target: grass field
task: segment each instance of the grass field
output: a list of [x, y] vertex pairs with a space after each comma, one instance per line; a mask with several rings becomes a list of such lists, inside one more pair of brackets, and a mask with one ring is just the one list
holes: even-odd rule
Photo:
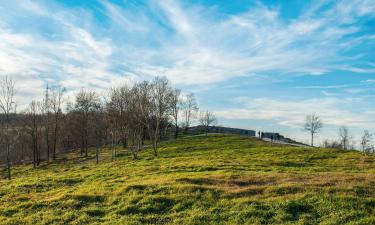
[[31, 166], [19, 166], [13, 170], [13, 181], [0, 180], [0, 224], [176, 224], [361, 224], [375, 224], [375, 156], [357, 152], [315, 148], [305, 148], [275, 145], [244, 137], [236, 136], [213, 135], [182, 138], [176, 141], [170, 141], [162, 144], [159, 158], [152, 157], [151, 150], [142, 150], [139, 160], [135, 161], [124, 152], [112, 163], [109, 150], [102, 150], [100, 165], [95, 164], [95, 160], [76, 158], [76, 154], [69, 155], [67, 159], [41, 166], [34, 170]]

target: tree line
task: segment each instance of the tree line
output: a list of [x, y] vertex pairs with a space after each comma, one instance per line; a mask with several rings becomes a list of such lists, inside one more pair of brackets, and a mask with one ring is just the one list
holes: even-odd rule
[[89, 149], [95, 149], [96, 161], [99, 162], [99, 149], [104, 146], [112, 146], [112, 158], [115, 159], [117, 155], [115, 146], [120, 145], [128, 149], [133, 159], [138, 159], [138, 153], [146, 145], [151, 147], [153, 156], [158, 157], [158, 146], [161, 140], [172, 136], [177, 138], [180, 132], [188, 133], [189, 128], [196, 119], [206, 133], [209, 126], [216, 122], [216, 118], [214, 114], [208, 111], [199, 113], [199, 108], [194, 94], [182, 95], [180, 90], [173, 87], [165, 77], [157, 77], [150, 81], [144, 81], [112, 88], [103, 95], [89, 89], [82, 89], [74, 95], [74, 101], [64, 101], [64, 95], [67, 91], [61, 87], [47, 87], [43, 99], [32, 101], [22, 112], [17, 112], [17, 105], [14, 98], [15, 94], [15, 81], [7, 76], [1, 79], [0, 92], [0, 119], [1, 123], [0, 142], [0, 162], [6, 165], [7, 177], [11, 180], [11, 165], [20, 162], [31, 162], [35, 168], [43, 161], [52, 161], [57, 159], [57, 154], [78, 149], [79, 155], [86, 158], [89, 154]]
[[[322, 146], [328, 148], [333, 148], [347, 150], [352, 150], [356, 149], [354, 139], [352, 135], [351, 135], [347, 126], [341, 126], [338, 130], [338, 140], [327, 140], [329, 139], [324, 140]], [[306, 120], [304, 126], [304, 131], [307, 131], [311, 136], [311, 146], [314, 146], [314, 137], [320, 132], [323, 127], [323, 122], [320, 116], [314, 113], [313, 114], [306, 116]], [[360, 140], [360, 150], [366, 153], [375, 153], [375, 147], [373, 143], [373, 135], [368, 130], [364, 130]]]

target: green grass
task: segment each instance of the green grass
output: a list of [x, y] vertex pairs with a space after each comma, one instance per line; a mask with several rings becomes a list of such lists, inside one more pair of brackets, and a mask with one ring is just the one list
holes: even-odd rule
[[161, 144], [160, 157], [154, 158], [150, 149], [140, 152], [140, 159], [135, 161], [123, 150], [121, 156], [111, 163], [109, 150], [102, 150], [100, 164], [96, 165], [94, 160], [78, 158], [76, 154], [67, 155], [67, 159], [41, 166], [35, 169], [30, 166], [20, 166], [13, 169], [13, 181], [0, 180], [0, 224], [166, 224], [351, 224], [375, 224], [375, 157], [357, 152], [315, 148], [305, 148], [275, 145], [239, 136], [214, 135], [210, 136], [186, 137]]

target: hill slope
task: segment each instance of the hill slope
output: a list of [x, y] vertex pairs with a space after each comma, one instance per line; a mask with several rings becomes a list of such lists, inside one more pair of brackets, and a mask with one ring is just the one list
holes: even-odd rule
[[166, 143], [161, 146], [159, 158], [154, 159], [148, 150], [141, 152], [139, 160], [134, 161], [124, 153], [116, 161], [110, 162], [109, 150], [103, 150], [101, 162], [97, 166], [93, 160], [84, 161], [78, 158], [70, 158], [63, 162], [53, 163], [34, 169], [30, 166], [19, 166], [14, 171], [14, 178], [11, 182], [0, 180], [0, 224], [69, 224], [143, 224], [147, 223], [172, 224], [293, 224], [297, 223], [306, 224], [375, 224], [375, 157], [364, 155], [358, 152], [318, 149], [273, 145], [254, 139], [238, 136], [216, 135], [184, 138]]

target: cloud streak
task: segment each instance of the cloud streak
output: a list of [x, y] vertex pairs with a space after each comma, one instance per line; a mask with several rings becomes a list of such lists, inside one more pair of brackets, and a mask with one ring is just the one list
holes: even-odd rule
[[[375, 128], [375, 121], [372, 111], [361, 108], [361, 104], [365, 100], [361, 98], [346, 98], [328, 97], [303, 100], [288, 100], [264, 98], [259, 98], [239, 97], [234, 100], [235, 103], [240, 104], [240, 107], [236, 108], [215, 111], [219, 117], [227, 119], [258, 120], [269, 120], [277, 123], [280, 125], [299, 129], [303, 126], [306, 116], [314, 112], [318, 113], [322, 118], [326, 125], [337, 126], [346, 125], [351, 127], [364, 128]], [[351, 107], [356, 106], [359, 111], [354, 111], [347, 110], [348, 106]]]

